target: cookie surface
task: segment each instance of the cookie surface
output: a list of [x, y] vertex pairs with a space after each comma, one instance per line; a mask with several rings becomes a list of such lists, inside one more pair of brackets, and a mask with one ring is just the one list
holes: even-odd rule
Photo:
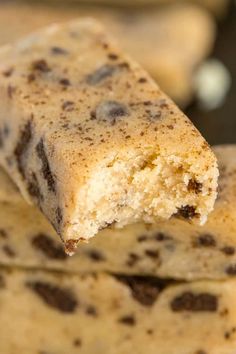
[[[0, 94], [1, 107], [0, 118], [1, 147], [0, 152], [0, 160], [27, 200], [36, 203], [51, 222], [63, 240], [68, 253], [73, 253], [78, 241], [87, 240], [93, 236], [100, 230], [112, 224], [122, 226], [140, 221], [151, 223], [160, 218], [167, 219], [172, 215], [178, 213], [189, 220], [193, 219], [203, 223], [215, 202], [218, 173], [216, 159], [206, 142], [188, 119], [158, 87], [150, 77], [137, 64], [120, 52], [103, 30], [94, 20], [85, 19], [47, 28], [15, 44], [2, 47], [0, 51], [0, 71], [1, 75]], [[191, 183], [199, 183], [202, 187], [198, 190], [190, 188]]]
[[232, 354], [236, 344], [236, 314], [235, 297], [236, 285], [235, 281], [221, 282], [200, 282], [185, 284], [177, 284], [156, 279], [125, 277], [119, 276], [115, 277], [102, 274], [84, 277], [38, 272], [28, 272], [12, 270], [7, 271], [1, 270], [0, 297], [1, 310], [0, 315], [0, 321], [2, 325], [0, 333], [0, 351], [5, 354], [14, 354], [19, 351], [27, 354], [52, 353], [69, 354], [79, 353], [88, 354], [126, 354], [133, 352], [140, 354], [148, 353], [156, 354], [157, 347], [160, 354]]
[[135, 275], [141, 274], [146, 275], [190, 280], [201, 279], [221, 279], [234, 277], [236, 273], [236, 244], [235, 237], [236, 231], [235, 218], [236, 178], [235, 173], [236, 159], [236, 149], [234, 145], [214, 147], [221, 173], [219, 181], [219, 195], [212, 213], [204, 226], [193, 225], [180, 219], [173, 219], [153, 225], [138, 224], [119, 229], [112, 227], [99, 232], [98, 237], [93, 238], [89, 244], [80, 244], [73, 258], [66, 256], [59, 237], [47, 221], [35, 207], [28, 206], [13, 187], [9, 179], [0, 176], [0, 228], [2, 235], [0, 239], [0, 263], [4, 265], [13, 265], [30, 268], [44, 268], [75, 273], [81, 273], [103, 271]]

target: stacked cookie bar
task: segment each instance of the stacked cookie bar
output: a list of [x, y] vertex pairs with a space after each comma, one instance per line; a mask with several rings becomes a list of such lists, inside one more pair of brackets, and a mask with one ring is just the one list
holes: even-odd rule
[[[202, 226], [213, 208], [216, 197], [218, 170], [215, 156], [198, 131], [154, 82], [133, 60], [125, 56], [95, 21], [88, 19], [50, 27], [13, 45], [7, 45], [0, 50], [0, 101], [0, 162], [10, 177], [1, 171], [0, 208], [1, 275], [0, 280], [0, 351], [5, 354], [20, 352], [32, 354], [58, 353], [111, 354], [146, 353], [173, 354], [233, 354], [236, 343], [236, 308], [234, 304], [235, 275], [234, 207], [235, 146], [215, 148], [221, 173], [218, 197], [215, 208], [206, 224]], [[63, 242], [67, 253], [74, 253], [78, 244], [78, 253], [71, 258], [64, 253]], [[10, 176], [18, 187], [30, 205], [24, 202]], [[88, 244], [78, 243], [87, 240]]]
[[[23, 36], [42, 27], [55, 22], [61, 22], [78, 17], [92, 17], [102, 21], [119, 42], [123, 49], [138, 61], [158, 83], [163, 90], [179, 105], [184, 108], [193, 98], [194, 90], [194, 78], [195, 72], [201, 64], [212, 51], [216, 35], [216, 28], [213, 17], [204, 9], [193, 4], [173, 3], [165, 7], [145, 7], [141, 9], [132, 8], [111, 8], [95, 6], [61, 7], [52, 7], [37, 3], [33, 4], [14, 2], [3, 2], [0, 7], [0, 45], [14, 41]], [[33, 17], [32, 13], [37, 15]]]

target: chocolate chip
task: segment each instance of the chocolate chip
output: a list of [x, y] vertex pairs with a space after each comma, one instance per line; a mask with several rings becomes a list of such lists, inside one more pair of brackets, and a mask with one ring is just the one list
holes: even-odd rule
[[228, 256], [236, 254], [235, 253], [235, 248], [231, 246], [226, 246], [221, 249], [221, 250], [224, 254]]
[[6, 239], [8, 236], [7, 232], [5, 231], [7, 230], [1, 229], [0, 230], [0, 238]]
[[143, 77], [142, 77], [138, 79], [138, 82], [141, 83], [146, 83], [147, 81], [147, 79]]
[[[73, 254], [74, 254], [75, 251], [77, 247], [77, 245], [79, 241], [78, 239], [70, 239], [66, 241], [65, 244], [65, 252], [70, 255]], [[80, 240], [82, 239], [81, 237]]]
[[146, 257], [147, 256], [153, 259], [159, 258], [159, 251], [157, 250], [156, 250], [149, 249], [145, 250]]
[[105, 261], [105, 257], [100, 251], [96, 250], [88, 250], [86, 253], [90, 259], [96, 262], [100, 262]]
[[86, 312], [87, 314], [93, 316], [93, 317], [97, 317], [98, 316], [97, 311], [95, 307], [91, 305], [89, 305], [88, 307], [87, 305]]
[[113, 65], [106, 64], [97, 69], [92, 73], [87, 76], [86, 79], [87, 84], [91, 85], [95, 85], [99, 84], [119, 70], [119, 68], [118, 67]]
[[159, 232], [155, 234], [151, 237], [154, 239], [159, 242], [170, 240], [171, 238], [170, 236], [163, 234], [165, 233]]
[[213, 312], [217, 311], [218, 307], [218, 298], [214, 295], [206, 293], [203, 293], [195, 294], [191, 292], [185, 292], [180, 295], [174, 298], [171, 303], [170, 305], [172, 310], [175, 312], [189, 311], [194, 312]]
[[63, 216], [62, 211], [60, 207], [57, 207], [55, 212], [55, 216], [57, 224], [57, 226], [60, 226], [62, 222]]
[[35, 173], [33, 171], [30, 178], [28, 178], [27, 184], [27, 188], [28, 192], [32, 197], [36, 198], [38, 202], [39, 202], [44, 199], [40, 189], [39, 183], [37, 177]]
[[234, 265], [229, 265], [225, 270], [226, 274], [230, 275], [231, 276], [236, 276], [236, 264], [232, 264]]
[[76, 347], [81, 347], [82, 343], [81, 339], [80, 338], [76, 338], [75, 340], [74, 338], [73, 345]]
[[44, 142], [42, 137], [36, 147], [36, 151], [38, 156], [42, 163], [41, 171], [45, 180], [47, 181], [48, 189], [53, 192], [56, 193], [56, 185], [54, 177], [51, 171], [48, 159], [45, 151]]
[[68, 53], [69, 52], [65, 49], [57, 46], [53, 46], [52, 48], [51, 46], [51, 50], [50, 48], [52, 54], [55, 55], [67, 55]]
[[46, 304], [61, 311], [61, 312], [68, 313], [73, 313], [78, 305], [78, 302], [76, 298], [72, 292], [68, 289], [64, 289], [56, 285], [44, 282], [38, 281], [32, 281], [25, 284], [30, 288], [38, 295], [39, 295]]
[[169, 280], [160, 279], [152, 277], [132, 276], [120, 275], [115, 276], [118, 281], [120, 281], [130, 287], [132, 294], [133, 298], [141, 304], [145, 306], [152, 306], [155, 302], [160, 293], [170, 284], [174, 283], [173, 281]]
[[117, 60], [118, 59], [118, 55], [113, 53], [109, 53], [108, 56], [109, 59], [113, 60]]
[[51, 70], [46, 61], [47, 60], [41, 59], [37, 60], [36, 59], [33, 63], [32, 61], [32, 69], [38, 71], [46, 73], [50, 71]]
[[62, 108], [62, 109], [68, 112], [73, 111], [74, 109], [74, 104], [76, 104], [72, 101], [65, 101], [64, 103], [63, 101]]
[[204, 350], [200, 349], [201, 350], [197, 350], [196, 353], [193, 354], [206, 354], [208, 353]]
[[2, 248], [2, 249], [7, 256], [11, 258], [13, 258], [17, 255], [16, 254], [12, 248], [8, 245], [4, 245]]
[[182, 206], [182, 207], [178, 209], [177, 216], [180, 216], [186, 219], [191, 219], [199, 214], [196, 213], [196, 207], [188, 205], [185, 206]]
[[132, 253], [129, 253], [127, 262], [126, 263], [129, 267], [133, 267], [140, 259], [140, 255], [139, 257], [137, 254], [130, 252]]
[[114, 124], [122, 117], [128, 116], [129, 114], [128, 108], [122, 103], [115, 101], [104, 101], [98, 105], [95, 111], [95, 115], [97, 120], [99, 121], [108, 122], [112, 125], [116, 125]]
[[140, 243], [144, 242], [148, 240], [148, 236], [146, 235], [140, 235], [137, 239], [138, 242]]
[[12, 66], [11, 68], [9, 68], [6, 70], [2, 72], [2, 75], [6, 77], [10, 77], [12, 74], [14, 70]]
[[214, 247], [216, 246], [216, 242], [213, 236], [209, 234], [203, 234], [199, 236], [198, 236], [194, 242], [194, 246], [197, 247]]
[[129, 326], [134, 326], [136, 324], [136, 320], [134, 316], [132, 315], [126, 315], [128, 316], [124, 316], [118, 319], [118, 322]]
[[65, 254], [64, 249], [61, 245], [57, 243], [50, 237], [45, 234], [41, 233], [32, 238], [32, 244], [35, 249], [39, 250], [50, 259], [64, 260], [67, 259], [67, 255]]
[[66, 78], [63, 78], [59, 80], [59, 83], [64, 86], [70, 86], [71, 85], [70, 80]]
[[202, 183], [198, 182], [194, 179], [190, 179], [187, 187], [188, 191], [191, 191], [196, 193], [197, 194], [201, 192], [202, 190], [202, 185], [203, 187]]
[[14, 155], [15, 155], [19, 171], [22, 176], [25, 177], [25, 174], [23, 166], [23, 159], [24, 155], [27, 151], [31, 140], [32, 138], [32, 124], [31, 120], [27, 122], [21, 131], [20, 134], [17, 145], [16, 146], [14, 150]]

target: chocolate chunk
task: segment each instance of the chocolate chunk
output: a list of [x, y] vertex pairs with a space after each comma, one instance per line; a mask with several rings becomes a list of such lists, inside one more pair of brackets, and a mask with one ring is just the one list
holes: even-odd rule
[[174, 281], [155, 278], [153, 277], [132, 276], [122, 275], [117, 275], [116, 278], [118, 280], [130, 287], [132, 294], [133, 298], [143, 305], [146, 306], [152, 306], [155, 302], [160, 293], [170, 284], [174, 283]]
[[175, 312], [189, 311], [194, 312], [213, 312], [217, 311], [218, 307], [218, 298], [214, 295], [206, 293], [203, 293], [195, 294], [191, 292], [185, 292], [180, 295], [174, 298], [171, 303], [170, 305], [172, 310]]
[[209, 234], [204, 234], [199, 236], [198, 236], [196, 240], [194, 242], [194, 246], [199, 247], [214, 247], [216, 246], [216, 242], [213, 236]]
[[182, 207], [178, 209], [177, 216], [180, 216], [186, 219], [191, 219], [197, 215], [196, 210], [197, 209], [193, 206], [185, 205], [187, 206], [182, 206]]
[[104, 101], [98, 105], [95, 111], [95, 115], [97, 120], [99, 121], [108, 122], [112, 125], [116, 125], [114, 124], [122, 117], [128, 116], [129, 114], [128, 108], [122, 103], [115, 101]]
[[202, 183], [195, 181], [197, 180], [191, 179], [190, 179], [187, 187], [189, 192], [190, 191], [197, 193], [195, 194], [199, 194], [202, 190], [202, 185], [203, 187]]
[[86, 82], [90, 85], [95, 85], [99, 84], [106, 79], [111, 76], [120, 69], [118, 67], [113, 65], [105, 64], [86, 77]]
[[86, 312], [87, 314], [92, 316], [96, 317], [98, 316], [97, 311], [95, 307], [91, 305], [89, 305], [88, 307], [87, 305]]
[[16, 255], [15, 251], [8, 245], [4, 245], [2, 248], [2, 249], [7, 256], [11, 258], [14, 258]]
[[94, 250], [89, 250], [85, 253], [87, 253], [88, 257], [92, 260], [96, 262], [100, 262], [105, 261], [105, 257], [100, 251]]
[[236, 264], [232, 264], [234, 265], [230, 265], [226, 268], [225, 272], [227, 272], [225, 273], [231, 276], [236, 276]]
[[69, 52], [65, 49], [57, 46], [52, 46], [50, 50], [53, 55], [67, 55], [68, 53]]
[[37, 177], [35, 173], [34, 172], [31, 174], [31, 178], [28, 178], [27, 188], [28, 192], [31, 196], [36, 198], [38, 202], [39, 202], [44, 199], [40, 189], [39, 183]]
[[15, 155], [19, 171], [22, 176], [25, 177], [25, 174], [23, 166], [23, 159], [24, 155], [27, 151], [31, 140], [32, 138], [32, 124], [31, 120], [27, 122], [22, 130], [21, 130], [18, 142], [14, 150], [14, 155]]
[[204, 350], [200, 349], [201, 350], [197, 350], [196, 353], [193, 354], [206, 354], [208, 353]]
[[76, 298], [72, 292], [68, 289], [64, 289], [56, 285], [40, 281], [31, 281], [26, 284], [27, 286], [33, 290], [36, 294], [40, 296], [45, 303], [50, 306], [57, 309], [62, 312], [67, 313], [73, 313], [78, 305], [78, 302]]
[[134, 326], [136, 324], [136, 320], [134, 316], [132, 315], [126, 315], [128, 316], [124, 316], [120, 318], [119, 318], [118, 322], [129, 326]]
[[224, 254], [228, 256], [236, 254], [235, 253], [235, 248], [231, 246], [226, 246], [221, 249], [221, 250]]
[[33, 70], [42, 72], [46, 73], [50, 71], [51, 71], [50, 66], [49, 68], [47, 61], [43, 59], [38, 59], [40, 60], [35, 60], [32, 64], [32, 68]]
[[51, 171], [49, 163], [45, 150], [43, 139], [41, 138], [39, 142], [36, 147], [36, 151], [39, 158], [42, 162], [41, 172], [42, 172], [44, 178], [47, 182], [48, 187], [49, 191], [56, 193], [56, 185], [54, 177]]
[[45, 234], [41, 233], [32, 238], [32, 243], [33, 247], [40, 251], [46, 256], [51, 259], [63, 260], [67, 259], [67, 255], [65, 254], [64, 249], [61, 245], [56, 243], [53, 239]]

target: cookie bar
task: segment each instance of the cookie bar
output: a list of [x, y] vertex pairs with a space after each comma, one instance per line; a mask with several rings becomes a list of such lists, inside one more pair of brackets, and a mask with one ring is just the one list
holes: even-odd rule
[[[216, 33], [213, 19], [205, 10], [191, 4], [173, 4], [164, 8], [126, 9], [110, 9], [102, 7], [83, 6], [63, 8], [28, 4], [7, 2], [0, 5], [0, 45], [17, 39], [33, 30], [57, 21], [64, 21], [75, 16], [91, 16], [101, 20], [117, 38], [121, 46], [137, 60], [151, 75], [168, 95], [183, 108], [193, 97], [193, 77], [196, 69], [212, 50]], [[32, 12], [36, 12], [38, 16], [32, 16]], [[8, 23], [11, 23], [10, 29]]]
[[29, 272], [13, 270], [1, 270], [0, 297], [1, 310], [0, 315], [1, 330], [0, 335], [0, 352], [6, 354], [13, 354], [17, 352], [35, 354], [43, 353], [78, 354], [115, 354], [119, 353], [156, 354], [158, 349], [158, 354], [232, 354], [236, 346], [236, 309], [235, 298], [236, 284], [235, 280], [224, 282], [210, 282], [204, 281], [185, 284], [151, 278], [115, 276], [102, 274], [81, 277], [64, 275], [59, 273], [53, 274], [45, 272]]
[[[80, 273], [104, 271], [134, 275], [145, 275], [192, 280], [201, 279], [225, 279], [236, 276], [236, 226], [235, 222], [236, 218], [235, 206], [236, 194], [236, 176], [235, 172], [236, 160], [236, 145], [213, 147], [218, 159], [221, 175], [219, 181], [219, 193], [214, 210], [210, 215], [207, 222], [204, 226], [193, 225], [180, 219], [172, 219], [167, 222], [161, 222], [156, 225], [135, 224], [122, 229], [108, 228], [100, 232], [98, 237], [93, 238], [89, 244], [81, 244], [73, 258], [66, 256], [62, 245], [52, 227], [36, 208], [28, 205], [12, 187], [10, 180], [0, 178], [0, 236], [0, 263], [7, 266], [12, 265], [29, 268], [44, 268], [75, 273]], [[3, 191], [8, 191], [9, 198]]]
[[216, 196], [218, 171], [215, 157], [206, 142], [188, 119], [158, 87], [150, 77], [134, 62], [120, 52], [103, 30], [94, 20], [84, 19], [61, 25], [54, 25], [28, 37], [13, 45], [7, 45], [0, 49], [0, 100], [1, 104], [0, 119], [0, 134], [1, 138], [0, 161], [28, 201], [36, 203], [54, 226], [64, 242], [67, 253], [73, 253], [78, 241], [87, 240], [103, 229], [112, 224], [118, 227], [140, 221], [151, 223], [159, 219], [167, 219], [175, 214], [203, 223], [213, 207]]

